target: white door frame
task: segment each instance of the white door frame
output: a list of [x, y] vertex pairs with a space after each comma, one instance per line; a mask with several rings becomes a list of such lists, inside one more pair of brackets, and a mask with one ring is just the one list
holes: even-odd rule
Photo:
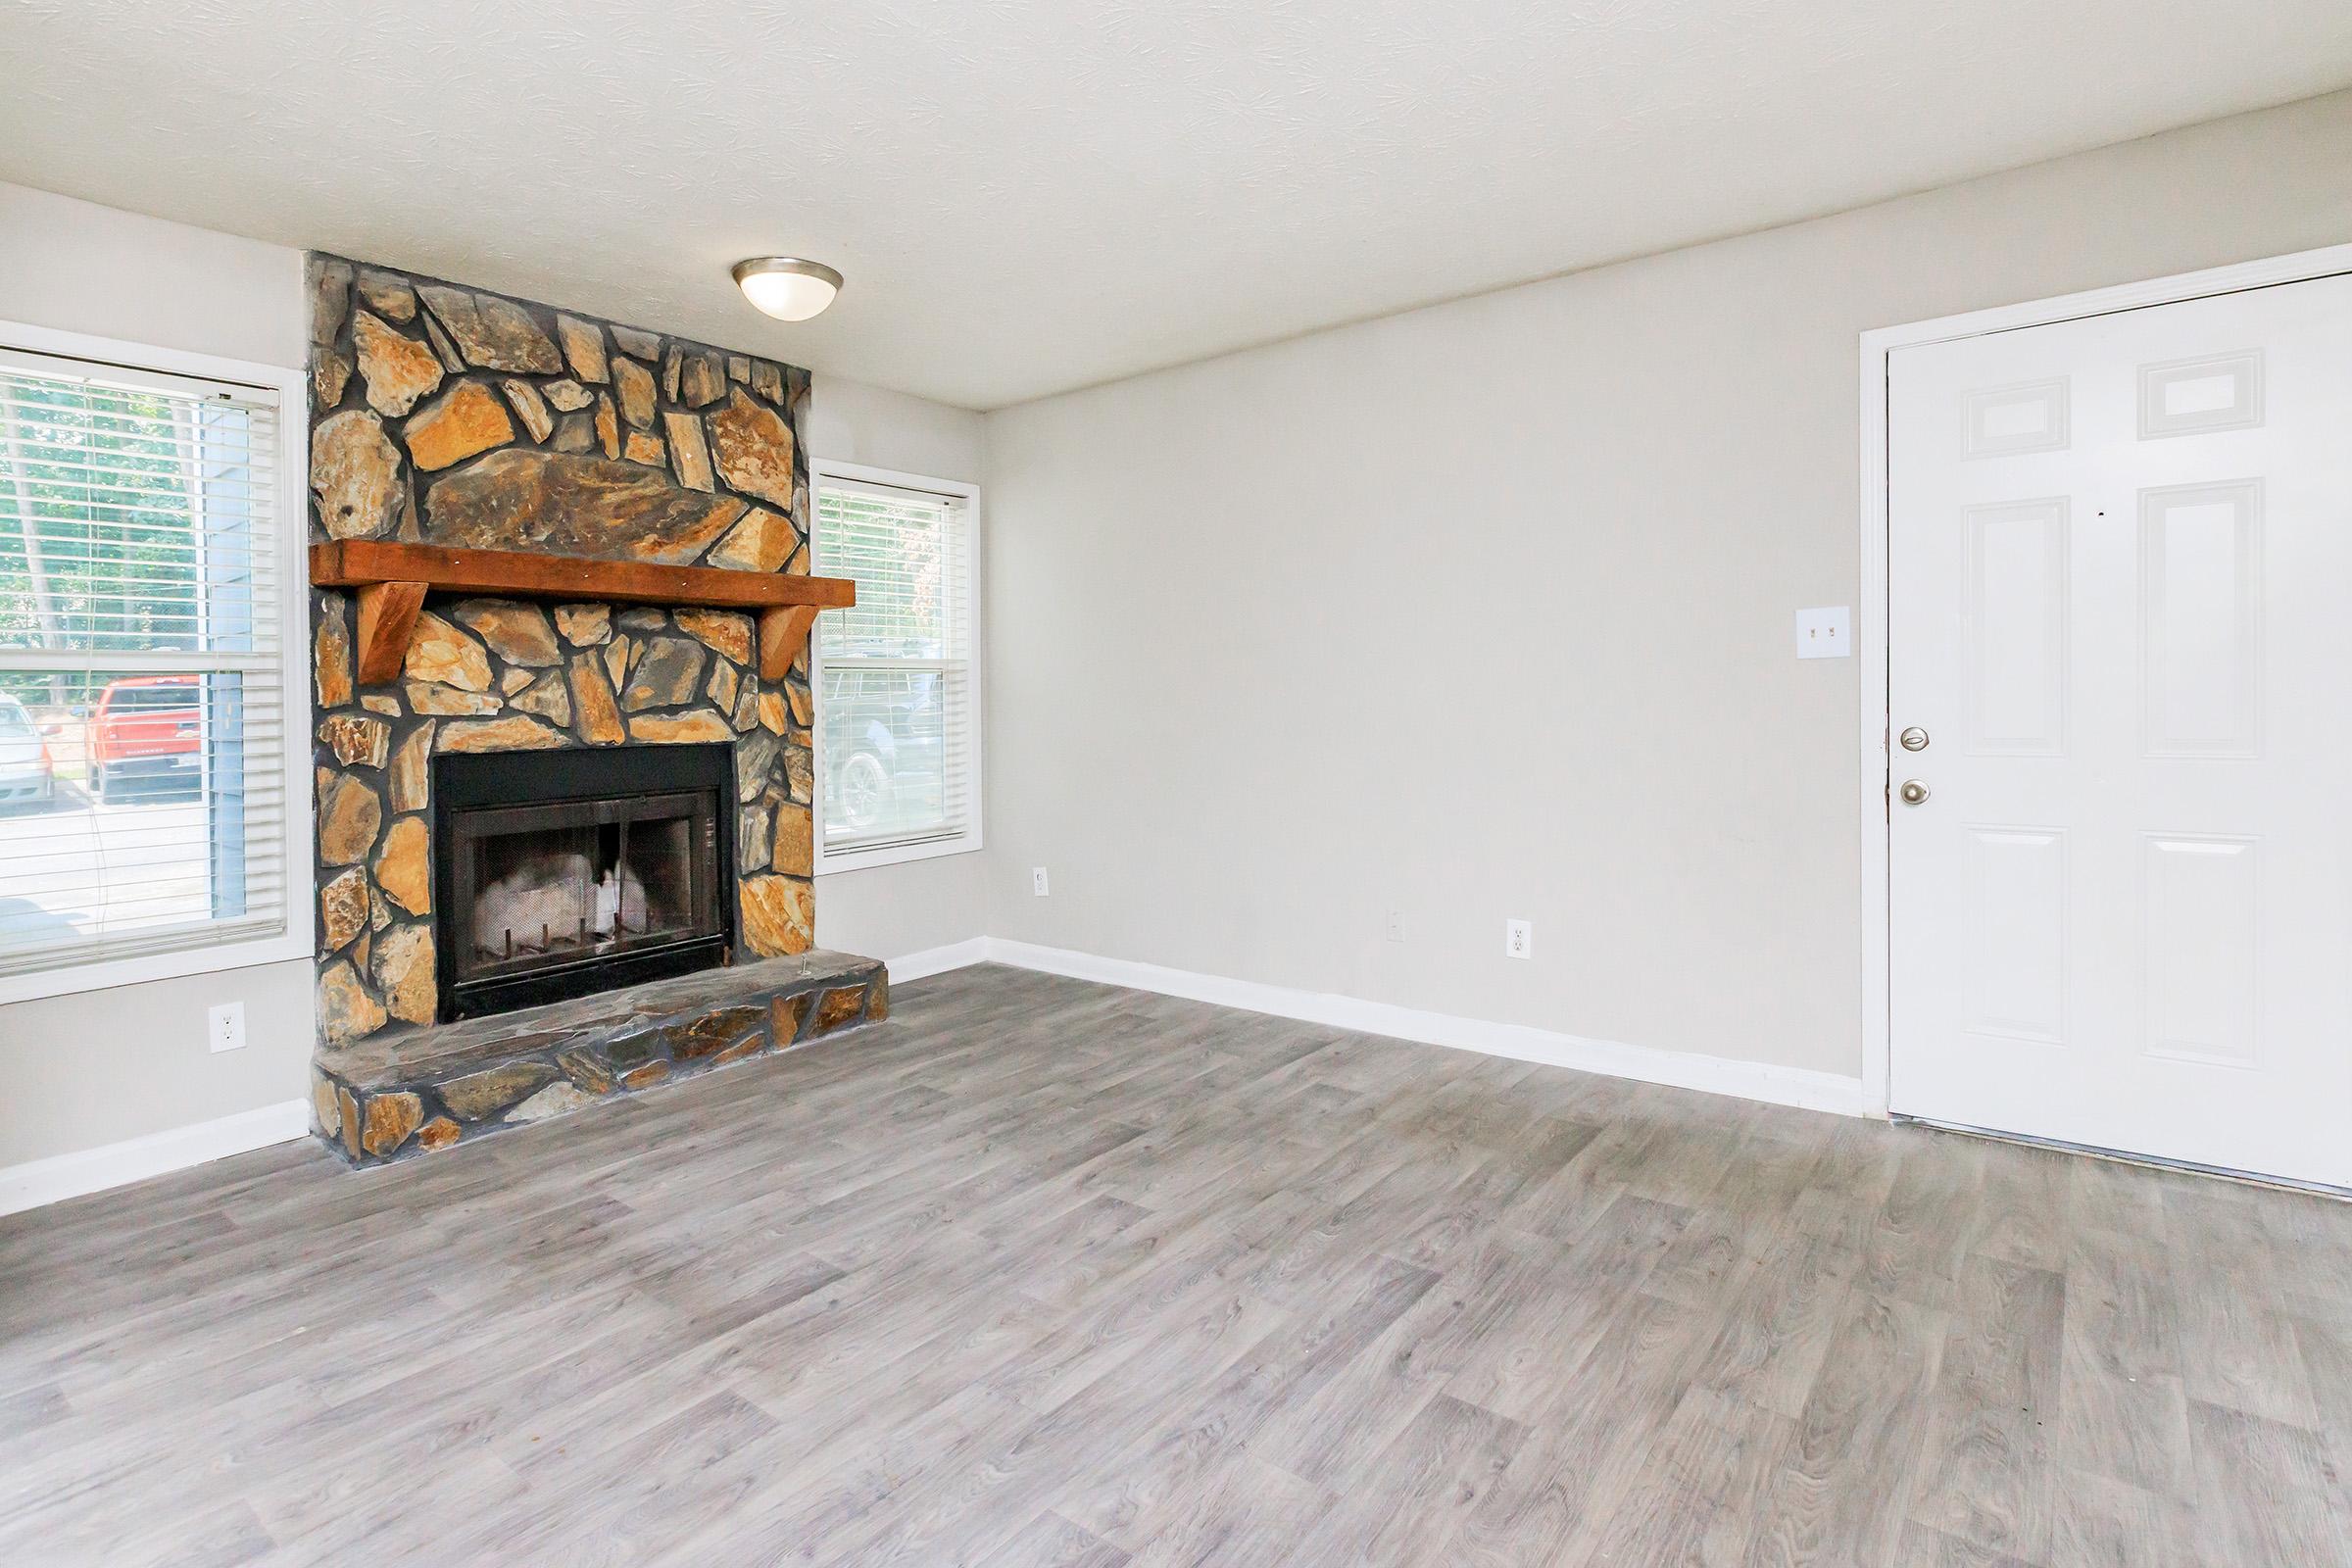
[[1860, 337], [1860, 594], [1853, 634], [1862, 682], [1860, 720], [1862, 880], [1863, 1097], [1866, 1107], [1882, 1116], [1889, 1110], [1890, 1021], [1889, 938], [1889, 766], [1887, 361], [1897, 349], [2352, 272], [2352, 243], [2230, 266], [1867, 331]]

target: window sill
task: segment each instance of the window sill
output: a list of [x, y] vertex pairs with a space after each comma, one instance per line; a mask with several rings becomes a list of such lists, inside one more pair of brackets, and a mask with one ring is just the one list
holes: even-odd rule
[[819, 852], [814, 866], [814, 875], [820, 877], [978, 852], [983, 848], [980, 833], [972, 832], [956, 837], [918, 844], [858, 851]]
[[0, 978], [0, 1005], [307, 958], [313, 955], [308, 934], [286, 934], [126, 958], [106, 959]]

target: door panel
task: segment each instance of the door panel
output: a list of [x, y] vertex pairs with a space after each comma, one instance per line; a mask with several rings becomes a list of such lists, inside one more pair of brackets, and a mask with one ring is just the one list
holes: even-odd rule
[[1967, 514], [1971, 601], [1967, 612], [1969, 671], [1974, 680], [1970, 749], [1979, 755], [2058, 756], [2064, 755], [2067, 673], [2069, 499], [2059, 497], [2017, 504], [1973, 508]]
[[2067, 980], [2067, 836], [2063, 831], [1975, 826], [1965, 829], [1971, 874], [1968, 890], [1974, 951], [1965, 983], [1966, 1009], [1961, 1023], [1970, 1033], [2064, 1046]]
[[2343, 801], [2352, 686], [2352, 279], [2330, 278], [1897, 351], [1889, 359], [1889, 723], [1928, 731], [1924, 752], [1892, 751], [1894, 777], [1929, 787], [1919, 805], [1889, 798], [1891, 1105], [1899, 1113], [2306, 1181], [2352, 1187], [2352, 837]]
[[2242, 1067], [2258, 1067], [2258, 978], [2260, 943], [2259, 840], [2144, 836], [2143, 927], [2145, 934], [2143, 968], [2149, 979], [2145, 1051], [2156, 1055]]

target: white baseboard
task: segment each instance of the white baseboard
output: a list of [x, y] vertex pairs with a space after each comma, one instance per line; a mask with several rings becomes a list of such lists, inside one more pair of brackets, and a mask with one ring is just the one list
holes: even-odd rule
[[1347, 1029], [1663, 1085], [1845, 1115], [1880, 1116], [1857, 1077], [1642, 1047], [1383, 1004], [1336, 994], [1309, 992], [996, 938], [985, 939], [986, 960]]
[[[887, 960], [893, 982], [907, 982], [983, 962], [995, 962], [1346, 1029], [1642, 1081], [1840, 1114], [1877, 1116], [1859, 1078], [1624, 1044], [1196, 972], [998, 938], [974, 938]], [[307, 1136], [310, 1112], [307, 1102], [296, 1100], [86, 1151], [0, 1168], [0, 1215], [14, 1213]]]
[[0, 1216], [135, 1182], [308, 1135], [310, 1111], [307, 1101], [294, 1100], [106, 1146], [0, 1168]]
[[958, 942], [921, 951], [884, 961], [889, 977], [894, 983], [907, 982], [988, 961], [988, 938], [974, 937]]

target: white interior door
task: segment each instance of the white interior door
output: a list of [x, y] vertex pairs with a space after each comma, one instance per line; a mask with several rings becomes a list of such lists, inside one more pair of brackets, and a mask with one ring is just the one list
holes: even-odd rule
[[1890, 821], [1890, 1105], [1900, 1114], [2309, 1182], [2352, 1187], [2352, 279], [2336, 276], [1896, 351], [1889, 356], [1890, 728], [1925, 732], [1921, 750], [1894, 747]]

